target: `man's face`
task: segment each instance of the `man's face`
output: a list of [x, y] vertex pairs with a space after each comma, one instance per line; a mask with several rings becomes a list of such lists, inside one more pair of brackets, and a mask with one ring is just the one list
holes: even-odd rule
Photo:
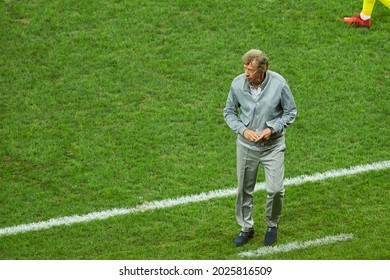
[[261, 81], [262, 74], [263, 73], [258, 70], [258, 63], [255, 61], [253, 61], [247, 64], [244, 64], [245, 75], [249, 83], [256, 85], [259, 85]]

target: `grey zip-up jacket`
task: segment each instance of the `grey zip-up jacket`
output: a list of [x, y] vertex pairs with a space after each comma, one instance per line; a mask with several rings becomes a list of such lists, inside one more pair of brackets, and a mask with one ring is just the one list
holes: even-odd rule
[[[262, 93], [258, 96], [252, 95], [249, 84], [244, 74], [237, 76], [232, 82], [229, 93], [223, 113], [226, 122], [231, 129], [238, 134], [238, 141], [242, 144], [250, 148], [257, 150], [262, 149], [266, 145], [271, 144], [279, 139], [284, 141], [285, 130], [295, 119], [297, 112], [296, 104], [292, 93], [285, 79], [279, 74], [273, 71], [267, 70], [265, 79], [260, 86]], [[249, 141], [242, 135], [245, 129], [256, 130], [260, 132], [268, 127], [272, 130], [272, 135], [268, 141], [260, 141], [256, 143]]]

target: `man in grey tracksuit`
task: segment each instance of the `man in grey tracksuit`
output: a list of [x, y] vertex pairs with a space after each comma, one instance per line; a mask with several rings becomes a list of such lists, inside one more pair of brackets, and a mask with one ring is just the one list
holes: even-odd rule
[[224, 111], [224, 118], [229, 127], [237, 134], [237, 167], [238, 189], [236, 204], [236, 219], [241, 228], [239, 235], [233, 240], [236, 246], [244, 245], [254, 234], [254, 223], [252, 214], [253, 202], [253, 195], [259, 164], [264, 167], [267, 194], [266, 207], [266, 216], [267, 228], [264, 240], [266, 246], [273, 245], [276, 240], [279, 221], [282, 209], [285, 190], [283, 182], [284, 178], [284, 153], [286, 148], [285, 141], [285, 130], [295, 119], [297, 110], [294, 98], [285, 79], [278, 73], [268, 70], [269, 61], [266, 55], [261, 50], [250, 50], [242, 57], [244, 65], [245, 73], [238, 76], [232, 82]]

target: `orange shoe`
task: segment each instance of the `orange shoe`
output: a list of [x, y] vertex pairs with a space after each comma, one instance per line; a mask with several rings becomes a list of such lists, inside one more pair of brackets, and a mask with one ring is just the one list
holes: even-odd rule
[[344, 16], [343, 21], [349, 24], [358, 26], [359, 27], [365, 27], [369, 28], [370, 26], [370, 19], [366, 20], [361, 19], [360, 14], [357, 14], [352, 17], [345, 17]]

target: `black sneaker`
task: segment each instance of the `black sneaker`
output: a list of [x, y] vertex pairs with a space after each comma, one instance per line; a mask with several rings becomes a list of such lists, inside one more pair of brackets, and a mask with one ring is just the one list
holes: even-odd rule
[[241, 246], [247, 243], [249, 239], [253, 237], [254, 235], [254, 231], [253, 229], [248, 232], [245, 232], [241, 231], [238, 236], [234, 239], [234, 242], [235, 246]]
[[277, 231], [278, 231], [277, 227], [267, 227], [267, 228], [264, 240], [264, 245], [267, 246], [271, 246], [276, 242], [277, 236]]

